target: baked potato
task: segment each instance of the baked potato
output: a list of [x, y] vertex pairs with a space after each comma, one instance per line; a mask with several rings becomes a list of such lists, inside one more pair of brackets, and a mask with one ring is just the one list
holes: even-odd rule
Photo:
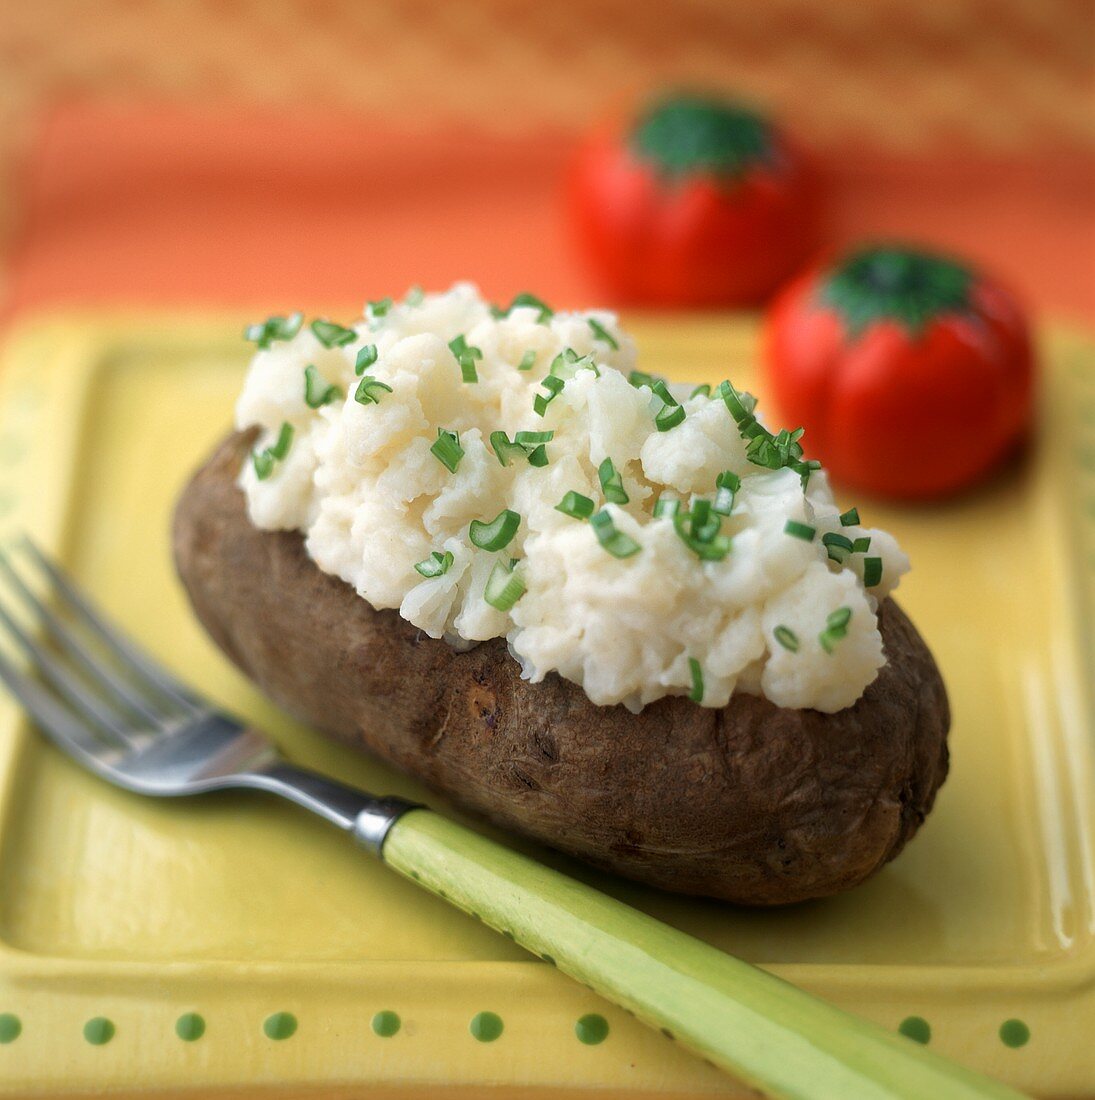
[[832, 894], [859, 884], [900, 852], [922, 823], [947, 772], [948, 704], [943, 682], [925, 642], [895, 602], [887, 597], [878, 610], [886, 662], [857, 703], [834, 713], [779, 707], [760, 695], [735, 693], [722, 708], [698, 707], [681, 695], [660, 698], [635, 714], [621, 705], [595, 706], [581, 687], [552, 673], [539, 683], [525, 682], [502, 637], [462, 652], [426, 635], [393, 610], [376, 610], [349, 585], [315, 566], [299, 532], [261, 530], [251, 523], [237, 477], [257, 433], [229, 436], [184, 489], [174, 519], [174, 550], [179, 574], [199, 618], [224, 652], [280, 706], [351, 747], [377, 755], [468, 810], [606, 870], [668, 890], [760, 906], [780, 905]]

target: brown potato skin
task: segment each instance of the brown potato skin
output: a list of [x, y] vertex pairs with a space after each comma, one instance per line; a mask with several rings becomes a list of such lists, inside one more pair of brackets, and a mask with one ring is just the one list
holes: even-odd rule
[[174, 544], [178, 571], [200, 620], [229, 657], [284, 709], [353, 747], [374, 753], [473, 812], [610, 871], [672, 891], [767, 907], [828, 895], [857, 885], [897, 855], [924, 819], [947, 772], [949, 711], [945, 688], [930, 651], [894, 601], [885, 601], [879, 615], [889, 661], [857, 704], [836, 714], [780, 708], [762, 698], [741, 694], [722, 709], [701, 708], [683, 697], [663, 698], [636, 715], [621, 706], [596, 707], [579, 687], [554, 675], [529, 685], [500, 638], [461, 654], [421, 633], [392, 610], [376, 611], [347, 584], [320, 571], [306, 555], [301, 534], [261, 531], [251, 524], [235, 480], [250, 437], [236, 433], [223, 443], [185, 489], [175, 515]]

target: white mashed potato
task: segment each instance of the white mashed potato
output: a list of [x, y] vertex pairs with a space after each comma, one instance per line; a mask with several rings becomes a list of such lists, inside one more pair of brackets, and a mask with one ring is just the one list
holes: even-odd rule
[[[554, 672], [582, 686], [594, 703], [640, 707], [665, 695], [689, 694], [705, 707], [724, 707], [734, 690], [762, 694], [779, 706], [835, 711], [855, 703], [885, 661], [875, 610], [909, 566], [891, 535], [859, 526], [856, 514], [839, 515], [823, 471], [806, 473], [798, 449], [783, 436], [784, 454], [759, 466], [747, 453], [749, 422], [717, 388], [693, 395], [691, 386], [669, 386], [685, 417], [635, 375], [636, 349], [610, 312], [554, 313], [530, 304], [494, 312], [471, 285], [461, 284], [445, 293], [371, 305], [351, 329], [289, 325], [261, 340], [237, 405], [237, 427], [264, 430], [240, 478], [253, 524], [265, 529], [299, 529], [317, 566], [345, 580], [376, 608], [392, 608], [429, 635], [463, 646], [503, 635], [533, 683]], [[499, 548], [471, 525], [495, 520], [507, 509], [520, 518], [515, 533]], [[504, 449], [505, 466], [489, 440], [494, 433], [551, 432], [549, 441]], [[439, 429], [457, 434], [457, 454], [438, 458]], [[586, 497], [570, 515], [556, 508], [570, 492]], [[539, 416], [533, 400], [558, 390]], [[719, 476], [734, 492], [715, 493]]]

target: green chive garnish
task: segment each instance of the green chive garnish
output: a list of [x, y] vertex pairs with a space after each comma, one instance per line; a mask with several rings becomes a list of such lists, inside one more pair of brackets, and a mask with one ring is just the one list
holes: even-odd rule
[[529, 349], [524, 354], [518, 365], [518, 371], [527, 371], [532, 369], [535, 364], [537, 356], [537, 352], [533, 349]]
[[720, 534], [722, 516], [713, 510], [711, 502], [703, 499], [699, 499], [694, 502], [690, 511], [686, 512], [679, 511], [674, 514], [673, 521], [676, 532], [681, 539], [702, 561], [722, 561], [729, 553], [732, 546], [732, 539], [728, 536]]
[[853, 552], [858, 553], [866, 553], [869, 551], [871, 543], [871, 537], [867, 536], [855, 539], [852, 548]]
[[690, 399], [694, 398], [698, 396], [710, 397], [711, 392], [711, 388], [710, 384], [701, 384], [693, 389], [690, 395]]
[[618, 504], [627, 504], [630, 498], [623, 487], [622, 476], [615, 468], [611, 458], [605, 458], [598, 468], [598, 478], [606, 501]]
[[378, 352], [375, 344], [370, 344], [360, 348], [356, 356], [355, 367], [355, 374], [359, 376], [376, 363], [378, 356]]
[[704, 695], [704, 681], [702, 669], [698, 660], [694, 658], [689, 658], [689, 666], [691, 675], [692, 687], [688, 698], [695, 703], [701, 703]]
[[860, 524], [860, 519], [857, 508], [853, 507], [839, 516], [841, 526], [851, 526]]
[[652, 389], [656, 397], [661, 400], [662, 405], [655, 417], [655, 426], [659, 432], [667, 431], [684, 421], [686, 414], [684, 409], [676, 400], [669, 391], [664, 381], [658, 380], [652, 384]]
[[827, 617], [825, 630], [818, 635], [818, 640], [825, 652], [833, 654], [835, 643], [845, 637], [852, 612], [850, 608], [844, 607], [836, 610]]
[[667, 517], [673, 518], [679, 512], [681, 504], [679, 499], [667, 496], [663, 494], [659, 496], [653, 507], [653, 514], [654, 518]]
[[306, 405], [310, 408], [317, 409], [330, 403], [342, 397], [342, 391], [338, 386], [325, 383], [314, 365], [308, 364], [305, 369], [304, 375], [305, 381], [305, 390], [304, 397]]
[[244, 332], [244, 338], [253, 342], [261, 349], [267, 349], [274, 340], [288, 341], [299, 332], [303, 321], [303, 313], [295, 312], [288, 317], [276, 316], [268, 317], [264, 322], [248, 325]]
[[799, 474], [804, 490], [813, 471], [820, 468], [820, 463], [815, 460], [804, 460], [802, 447], [799, 441], [804, 433], [802, 427], [792, 431], [782, 430], [774, 436], [758, 422], [755, 416], [756, 398], [749, 394], [737, 391], [728, 380], [719, 385], [719, 392], [736, 424], [741, 437], [747, 441], [747, 456], [750, 462], [767, 469], [776, 470], [788, 467]]
[[539, 310], [537, 323], [545, 324], [551, 319], [554, 313], [550, 306], [534, 295], [528, 292], [521, 292], [513, 298], [508, 308], [500, 315], [507, 316], [516, 308], [523, 306], [533, 307]]
[[619, 345], [616, 339], [605, 329], [603, 325], [593, 318], [587, 318], [588, 324], [593, 333], [595, 338], [607, 343], [614, 350], [619, 350]]
[[518, 562], [514, 559], [507, 565], [502, 562], [497, 562], [489, 576], [484, 592], [484, 598], [488, 604], [503, 612], [509, 611], [527, 589], [521, 573], [516, 569]]
[[567, 347], [554, 358], [549, 369], [549, 374], [567, 381], [574, 377], [580, 369], [591, 369], [599, 378], [600, 372], [591, 355], [580, 356], [573, 348]]
[[438, 436], [430, 449], [432, 454], [448, 468], [451, 472], [455, 473], [461, 460], [465, 453], [459, 442], [459, 434], [455, 431], [438, 427]]
[[784, 529], [785, 533], [794, 537], [807, 541], [813, 541], [816, 535], [816, 528], [807, 524], [793, 520], [788, 520], [785, 525]]
[[507, 467], [514, 458], [525, 455], [525, 449], [515, 442], [510, 441], [506, 433], [500, 430], [490, 433], [489, 441], [496, 454], [501, 465]]
[[845, 535], [837, 535], [832, 531], [828, 531], [821, 536], [821, 541], [822, 545], [830, 550], [836, 549], [845, 551], [850, 554], [855, 548], [855, 544]]
[[526, 456], [531, 466], [542, 467], [549, 463], [545, 444], [553, 438], [554, 432], [549, 430], [542, 432], [519, 431], [511, 442], [504, 431], [491, 432], [489, 439], [501, 465], [508, 466], [514, 457]]
[[623, 559], [631, 556], [639, 552], [641, 548], [639, 544], [625, 533], [616, 530], [611, 514], [606, 510], [602, 510], [595, 515], [590, 520], [599, 543], [606, 551], [616, 558]]
[[568, 491], [555, 509], [572, 518], [581, 520], [589, 518], [593, 513], [595, 505], [591, 499], [575, 491]]
[[799, 647], [799, 640], [797, 636], [791, 629], [784, 625], [778, 625], [773, 632], [776, 640], [782, 647], [793, 653], [798, 651]]
[[510, 543], [518, 530], [521, 518], [519, 514], [509, 509], [505, 509], [489, 523], [476, 520], [470, 521], [469, 536], [472, 543], [479, 548], [489, 551], [499, 551]]
[[424, 292], [421, 286], [415, 285], [410, 288], [407, 293], [404, 300], [408, 306], [416, 307], [421, 306], [424, 300]]
[[379, 319], [385, 316], [389, 312], [393, 305], [393, 301], [391, 297], [386, 297], [376, 301], [369, 301], [367, 305], [373, 319]]
[[264, 480], [270, 477], [277, 462], [285, 458], [290, 448], [293, 439], [294, 429], [288, 422], [283, 422], [281, 426], [275, 443], [261, 451], [252, 453], [252, 459], [257, 479]]
[[379, 404], [381, 392], [392, 392], [392, 387], [366, 374], [358, 385], [354, 395], [356, 402], [363, 404], [374, 403]]
[[318, 340], [327, 348], [341, 347], [353, 342], [357, 337], [356, 331], [326, 319], [318, 319], [310, 322], [310, 328]]
[[636, 388], [648, 387], [652, 389], [656, 381], [665, 381], [658, 376], [636, 370], [632, 370], [628, 376], [629, 384]]
[[883, 565], [881, 557], [866, 557], [863, 563], [863, 579], [865, 587], [875, 587], [881, 582], [883, 571]]
[[741, 485], [741, 479], [731, 471], [725, 471], [716, 477], [716, 494], [711, 510], [728, 517], [732, 512], [735, 496]]
[[541, 417], [545, 415], [547, 407], [564, 388], [566, 382], [561, 378], [549, 374], [542, 379], [541, 384], [549, 393], [535, 395], [533, 405], [535, 413]]
[[465, 383], [476, 383], [478, 379], [475, 362], [482, 359], [482, 351], [477, 347], [468, 345], [464, 334], [459, 334], [450, 341], [448, 345], [461, 368], [462, 378]]
[[429, 558], [415, 564], [414, 568], [422, 576], [429, 579], [435, 578], [446, 574], [453, 563], [454, 557], [451, 551], [444, 551], [444, 553], [433, 551]]

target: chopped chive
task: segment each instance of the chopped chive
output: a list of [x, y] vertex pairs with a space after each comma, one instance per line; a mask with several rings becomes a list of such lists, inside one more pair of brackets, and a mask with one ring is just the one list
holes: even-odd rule
[[868, 553], [871, 543], [871, 537], [865, 536], [854, 539], [852, 550], [856, 553]]
[[355, 392], [355, 401], [362, 404], [374, 403], [379, 404], [381, 391], [392, 392], [392, 387], [366, 374], [361, 379]]
[[353, 342], [358, 336], [353, 329], [325, 319], [318, 319], [310, 322], [310, 328], [316, 337], [324, 347], [329, 348], [341, 347]]
[[530, 466], [540, 468], [548, 465], [549, 461], [545, 445], [542, 444], [535, 447], [528, 452], [528, 461]]
[[360, 348], [356, 356], [355, 367], [355, 374], [359, 376], [376, 363], [378, 356], [377, 348], [375, 344], [370, 344]]
[[694, 388], [690, 395], [690, 400], [698, 396], [710, 397], [711, 392], [711, 388], [710, 384], [701, 384]]
[[775, 629], [773, 633], [776, 640], [782, 647], [793, 653], [798, 651], [799, 647], [799, 640], [797, 636], [791, 629], [784, 625], [778, 625]]
[[692, 702], [701, 703], [704, 695], [704, 681], [702, 669], [698, 660], [694, 658], [689, 658], [689, 663], [692, 685], [689, 698]]
[[681, 504], [680, 500], [676, 498], [668, 497], [664, 494], [659, 496], [654, 505], [653, 512], [654, 518], [659, 518], [665, 516], [670, 518], [674, 516], [679, 512]]
[[618, 504], [625, 504], [629, 502], [629, 497], [623, 486], [621, 474], [616, 470], [611, 458], [605, 458], [598, 468], [598, 478], [606, 501]]
[[594, 318], [590, 317], [587, 322], [594, 335], [594, 337], [606, 343], [614, 350], [619, 350], [619, 345], [616, 339]]
[[247, 326], [244, 332], [244, 338], [255, 343], [259, 349], [267, 349], [274, 340], [285, 341], [292, 339], [300, 330], [303, 320], [303, 313], [295, 312], [287, 317], [277, 316], [268, 317], [265, 321]]
[[564, 388], [566, 382], [562, 379], [550, 374], [541, 379], [541, 384], [549, 393], [535, 395], [533, 406], [537, 415], [544, 417], [547, 407]]
[[304, 375], [305, 381], [305, 390], [304, 397], [306, 405], [310, 408], [317, 409], [330, 403], [342, 397], [342, 391], [338, 386], [331, 384], [325, 384], [317, 369], [314, 365], [308, 364], [305, 369]]
[[447, 573], [455, 558], [450, 550], [443, 553], [434, 550], [428, 558], [415, 564], [414, 568], [422, 576], [429, 579], [436, 578]]
[[740, 429], [744, 432], [745, 426], [750, 427], [755, 423], [754, 410], [756, 406], [756, 398], [745, 392], [740, 392], [728, 381], [723, 381], [719, 387], [719, 392], [728, 410]]
[[385, 316], [390, 310], [394, 304], [391, 297], [386, 297], [379, 300], [366, 302], [373, 319], [379, 319]]
[[513, 459], [525, 455], [525, 449], [515, 442], [512, 442], [504, 431], [499, 430], [491, 433], [489, 437], [489, 441], [496, 454], [501, 465], [508, 466]]
[[636, 388], [648, 387], [652, 389], [656, 381], [661, 381], [660, 376], [647, 373], [636, 370], [632, 370], [628, 376], [628, 380], [629, 384]]
[[459, 434], [455, 431], [443, 428], [438, 428], [438, 436], [430, 449], [431, 453], [448, 468], [451, 472], [455, 473], [461, 460], [465, 453], [459, 442]]
[[816, 528], [807, 524], [793, 520], [787, 520], [783, 531], [787, 534], [805, 541], [813, 541], [816, 535]]
[[460, 334], [450, 340], [448, 345], [461, 368], [462, 380], [466, 383], [478, 383], [478, 377], [475, 362], [482, 359], [482, 351], [477, 347], [468, 345], [464, 334]]
[[826, 621], [826, 628], [818, 636], [818, 640], [825, 652], [833, 654], [835, 643], [845, 637], [852, 612], [850, 608], [843, 607], [829, 614]]
[[860, 519], [857, 508], [853, 507], [840, 515], [839, 519], [842, 526], [851, 526], [860, 524]]
[[580, 356], [573, 348], [567, 347], [553, 359], [548, 373], [566, 381], [574, 377], [580, 369], [591, 369], [599, 378], [600, 372], [591, 355]]
[[822, 537], [822, 543], [827, 547], [837, 547], [848, 552], [852, 552], [854, 548], [852, 540], [845, 536], [838, 533], [825, 533]]
[[631, 556], [639, 552], [641, 548], [639, 544], [625, 533], [617, 530], [610, 514], [605, 508], [592, 517], [590, 521], [600, 545], [609, 553], [616, 558], [623, 559]]
[[875, 587], [881, 582], [883, 570], [883, 565], [881, 557], [866, 557], [863, 563], [863, 579], [865, 587]]
[[536, 296], [528, 292], [521, 292], [514, 297], [504, 315], [508, 316], [516, 308], [524, 306], [532, 307], [539, 310], [537, 323], [545, 324], [555, 315], [553, 309]]
[[592, 515], [595, 505], [591, 499], [575, 491], [568, 491], [554, 509], [574, 519], [587, 519]]
[[277, 462], [285, 458], [290, 448], [293, 439], [294, 429], [288, 422], [283, 422], [281, 426], [275, 443], [261, 451], [252, 453], [252, 459], [257, 479], [264, 480], [270, 477]]
[[519, 527], [521, 518], [519, 514], [509, 509], [503, 509], [496, 518], [488, 523], [476, 520], [470, 521], [469, 534], [471, 542], [480, 549], [491, 551], [501, 550], [511, 542]]
[[663, 403], [655, 416], [655, 425], [658, 431], [662, 432], [667, 431], [681, 423], [686, 418], [685, 410], [670, 393], [665, 382], [661, 380], [656, 380], [651, 387], [655, 396]]
[[712, 505], [712, 510], [724, 516], [729, 516], [732, 512], [735, 496], [741, 485], [741, 479], [731, 471], [724, 471], [716, 477], [716, 492], [715, 499]]
[[409, 289], [405, 298], [405, 303], [410, 306], [415, 307], [421, 306], [424, 300], [424, 292], [421, 286], [415, 285]]
[[533, 349], [528, 349], [524, 354], [518, 365], [518, 370], [523, 371], [531, 370], [535, 364], [537, 356], [537, 352]]
[[553, 439], [554, 433], [553, 429], [539, 432], [533, 431], [519, 431], [515, 434], [514, 441], [518, 444], [524, 446], [532, 446], [549, 442]]
[[526, 586], [521, 574], [517, 569], [518, 562], [515, 558], [507, 565], [500, 561], [495, 564], [489, 577], [484, 591], [484, 600], [499, 611], [509, 611], [526, 591]]
[[772, 470], [789, 468], [799, 473], [803, 489], [807, 486], [811, 474], [821, 466], [816, 460], [804, 460], [800, 440], [803, 434], [801, 427], [793, 431], [783, 430], [773, 435], [758, 422], [755, 415], [756, 398], [749, 394], [737, 391], [728, 380], [719, 385], [719, 392], [736, 424], [740, 435], [747, 441], [747, 459], [756, 465]]
[[673, 516], [674, 527], [679, 537], [702, 561], [720, 561], [725, 559], [732, 547], [732, 538], [719, 533], [723, 517], [713, 511], [709, 501], [698, 499], [693, 504], [690, 512], [677, 511]]

